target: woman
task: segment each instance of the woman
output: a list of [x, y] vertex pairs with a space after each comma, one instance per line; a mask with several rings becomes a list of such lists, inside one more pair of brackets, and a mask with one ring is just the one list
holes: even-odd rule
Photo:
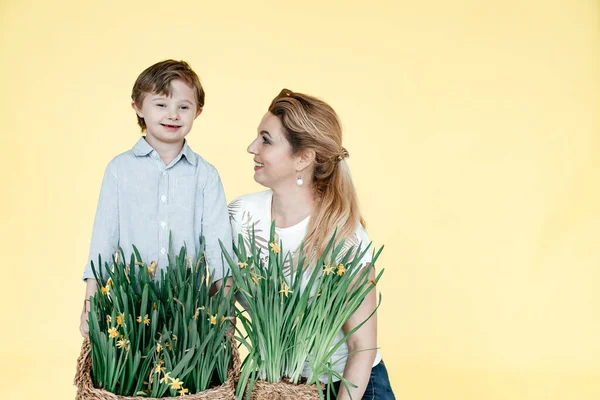
[[[346, 238], [346, 246], [369, 242], [359, 211], [357, 197], [345, 159], [350, 155], [342, 146], [342, 130], [337, 115], [329, 105], [314, 97], [284, 89], [272, 102], [259, 126], [256, 139], [249, 145], [248, 150], [254, 157], [254, 180], [271, 190], [241, 196], [229, 205], [234, 238], [241, 234], [247, 242], [253, 229], [258, 243], [265, 247], [268, 242], [271, 221], [275, 221], [278, 239], [282, 241], [284, 249], [294, 251], [298, 249], [301, 241], [305, 242], [305, 255], [308, 248], [320, 255], [337, 227], [339, 236]], [[357, 386], [348, 390], [337, 382], [338, 399], [384, 399], [395, 399], [386, 370], [377, 347], [377, 320], [374, 314], [331, 358], [346, 360], [334, 365], [334, 369]], [[376, 292], [372, 290], [358, 310], [344, 325], [337, 338], [342, 337], [368, 317], [376, 307]], [[367, 263], [371, 261], [371, 255], [366, 255], [362, 262]], [[371, 268], [370, 279], [375, 279], [375, 270]]]

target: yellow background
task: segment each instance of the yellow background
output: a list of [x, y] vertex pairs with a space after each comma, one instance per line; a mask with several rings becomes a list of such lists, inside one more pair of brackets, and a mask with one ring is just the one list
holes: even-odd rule
[[253, 182], [252, 158], [244, 151], [271, 99], [284, 87], [325, 98], [338, 112], [345, 127], [345, 145], [371, 239], [387, 246], [378, 267], [387, 269], [380, 287], [385, 299], [379, 317], [379, 342], [398, 399], [600, 399], [600, 14], [598, 1], [518, 0], [490, 1], [281, 1], [210, 2], [198, 0], [170, 2], [6, 1], [0, 1], [0, 84], [1, 158], [0, 237], [2, 260], [0, 351], [0, 398], [74, 398], [73, 377], [81, 340], [77, 327], [85, 288], [79, 277], [87, 257], [95, 209], [104, 168], [113, 156], [132, 147], [139, 135], [129, 102], [130, 90], [138, 74], [150, 64], [166, 58], [186, 59], [198, 71], [207, 92], [206, 108], [188, 138], [192, 148], [219, 169], [229, 199], [261, 188]]

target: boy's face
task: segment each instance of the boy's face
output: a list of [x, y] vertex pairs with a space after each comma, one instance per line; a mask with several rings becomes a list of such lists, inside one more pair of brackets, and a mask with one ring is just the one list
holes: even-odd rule
[[156, 144], [170, 144], [179, 145], [192, 128], [195, 118], [199, 115], [202, 110], [197, 108], [193, 89], [180, 80], [175, 80], [171, 82], [171, 96], [153, 93], [148, 93], [144, 98], [140, 108], [134, 102], [132, 106], [140, 118], [144, 118], [146, 126], [147, 139], [151, 145]]

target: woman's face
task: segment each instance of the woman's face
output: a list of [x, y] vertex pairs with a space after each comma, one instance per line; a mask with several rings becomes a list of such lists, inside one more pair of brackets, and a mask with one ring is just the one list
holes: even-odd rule
[[254, 155], [255, 166], [254, 167], [254, 180], [262, 185], [272, 189], [295, 185], [297, 177], [296, 163], [299, 157], [292, 156], [292, 149], [290, 144], [283, 134], [283, 127], [279, 118], [269, 112], [267, 112], [259, 124], [257, 137], [248, 147], [247, 151]]

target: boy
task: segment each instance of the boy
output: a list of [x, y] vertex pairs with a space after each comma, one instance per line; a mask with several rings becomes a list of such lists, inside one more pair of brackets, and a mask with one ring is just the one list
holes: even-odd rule
[[[102, 185], [92, 235], [89, 257], [97, 268], [98, 255], [110, 263], [117, 248], [121, 246], [129, 258], [132, 251], [132, 244], [136, 246], [145, 262], [156, 261], [159, 269], [166, 267], [169, 250], [169, 232], [172, 236], [174, 251], [186, 244], [189, 254], [196, 254], [200, 236], [204, 236], [206, 241], [205, 250], [208, 264], [214, 272], [218, 288], [227, 270], [222, 262], [219, 240], [224, 243], [230, 253], [232, 240], [226, 201], [221, 180], [215, 168], [190, 149], [185, 140], [196, 118], [202, 111], [205, 94], [198, 77], [188, 64], [182, 61], [166, 60], [153, 65], [142, 72], [135, 82], [132, 92], [132, 106], [137, 115], [138, 123], [146, 136], [140, 138], [132, 149], [115, 157], [107, 166]], [[83, 273], [83, 279], [87, 284], [85, 302], [81, 317], [80, 331], [85, 338], [88, 332], [89, 297], [96, 292], [96, 284], [89, 261]]]

